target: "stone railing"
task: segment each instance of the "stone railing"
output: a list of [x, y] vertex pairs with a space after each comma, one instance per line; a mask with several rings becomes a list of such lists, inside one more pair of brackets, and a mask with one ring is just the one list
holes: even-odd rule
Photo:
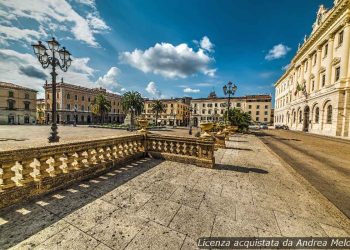
[[191, 138], [168, 136], [164, 136], [151, 134], [147, 134], [146, 147], [146, 151], [151, 157], [158, 158], [192, 164], [203, 167], [212, 168], [215, 162], [214, 157], [214, 140], [204, 140]]
[[34, 196], [63, 187], [75, 182], [101, 174], [119, 163], [127, 162], [144, 156], [144, 135], [133, 135], [117, 138], [107, 139], [83, 142], [64, 144], [52, 146], [1, 152], [0, 153], [0, 208], [9, 205], [25, 198]]
[[40, 195], [51, 191], [65, 187], [73, 183], [102, 174], [119, 165], [148, 155], [152, 157], [182, 162], [204, 167], [214, 167], [214, 141], [181, 137], [165, 136], [150, 134], [135, 135], [91, 141], [63, 144], [51, 146], [17, 150], [0, 152], [0, 208], [7, 206], [27, 198]]

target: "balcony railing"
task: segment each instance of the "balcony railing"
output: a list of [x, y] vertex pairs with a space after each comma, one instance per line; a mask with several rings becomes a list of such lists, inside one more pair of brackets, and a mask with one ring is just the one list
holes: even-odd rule
[[135, 135], [91, 141], [71, 143], [51, 146], [0, 152], [0, 208], [10, 205], [28, 198], [40, 195], [51, 191], [57, 189], [63, 188], [76, 182], [102, 174], [110, 169], [123, 163], [135, 160], [148, 155], [152, 157], [192, 164], [204, 167], [214, 167], [214, 142], [190, 138], [155, 135], [151, 134], [143, 135]]

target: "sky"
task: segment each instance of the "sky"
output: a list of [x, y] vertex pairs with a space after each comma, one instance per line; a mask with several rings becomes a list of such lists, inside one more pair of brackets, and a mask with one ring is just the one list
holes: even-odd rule
[[71, 52], [74, 61], [66, 73], [58, 70], [58, 79], [63, 78], [65, 82], [88, 87], [102, 87], [112, 92], [123, 94], [126, 91], [134, 90], [149, 98], [166, 98], [188, 96], [195, 98], [208, 96], [209, 92], [215, 90], [218, 96], [223, 96], [222, 86], [230, 81], [237, 85], [237, 96], [256, 94], [274, 94], [273, 84], [278, 80], [295, 54], [298, 46], [311, 31], [319, 5], [324, 4], [327, 9], [333, 6], [333, 0], [179, 0], [173, 1], [165, 0], [0, 0], [0, 81], [11, 82], [38, 90], [38, 96], [43, 97], [43, 85], [46, 79], [51, 82], [50, 70], [42, 68], [33, 52], [31, 45], [39, 40], [46, 41], [53, 36]]

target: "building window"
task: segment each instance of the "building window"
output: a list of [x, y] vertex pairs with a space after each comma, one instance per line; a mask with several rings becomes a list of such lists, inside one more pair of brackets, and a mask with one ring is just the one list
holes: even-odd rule
[[256, 121], [259, 121], [259, 117], [256, 117]]
[[329, 105], [327, 108], [327, 121], [325, 121], [329, 124], [333, 123], [332, 122], [332, 105]]
[[265, 111], [264, 114], [267, 115], [268, 115], [268, 111]]
[[14, 92], [13, 91], [9, 91], [8, 94], [9, 97], [14, 97]]
[[314, 91], [314, 80], [312, 80], [312, 91]]
[[8, 100], [8, 109], [10, 110], [14, 110], [15, 108], [15, 101], [11, 100]]
[[70, 99], [70, 94], [67, 94], [67, 99]]
[[252, 107], [252, 105], [248, 105], [248, 109], [251, 109]]
[[25, 93], [25, 99], [29, 99], [29, 94], [27, 93]]
[[265, 105], [265, 109], [268, 109], [268, 105]]
[[75, 96], [75, 100], [78, 100], [78, 96], [76, 94]]
[[256, 115], [259, 115], [260, 112], [258, 111], [256, 111]]
[[30, 103], [29, 102], [25, 102], [24, 105], [24, 109], [28, 111], [30, 108]]
[[297, 122], [296, 121], [296, 113], [294, 111], [293, 116], [293, 123]]
[[319, 107], [316, 107], [315, 112], [315, 123], [319, 123]]
[[83, 104], [81, 107], [82, 112], [83, 111], [85, 111], [85, 108]]
[[237, 107], [241, 107], [241, 103], [237, 103], [236, 105]]
[[338, 46], [340, 46], [343, 42], [343, 36], [344, 32], [342, 31], [341, 31], [338, 36]]
[[67, 122], [70, 122], [70, 115], [67, 115]]
[[249, 112], [247, 113], [251, 115], [251, 111], [247, 111]]
[[324, 57], [326, 57], [328, 53], [328, 45], [327, 43], [324, 47]]
[[66, 109], [69, 110], [70, 110], [70, 104], [67, 104]]
[[89, 98], [91, 97], [88, 97], [88, 101], [89, 103], [91, 99]]
[[86, 100], [85, 99], [84, 95], [83, 97], [82, 95], [82, 101]]
[[325, 86], [326, 80], [326, 76], [324, 73], [322, 76], [322, 87]]
[[259, 109], [260, 107], [260, 105], [258, 105], [257, 104], [256, 109]]
[[340, 66], [336, 67], [335, 72], [335, 82], [337, 82], [339, 80], [340, 76], [340, 67], [338, 67]]

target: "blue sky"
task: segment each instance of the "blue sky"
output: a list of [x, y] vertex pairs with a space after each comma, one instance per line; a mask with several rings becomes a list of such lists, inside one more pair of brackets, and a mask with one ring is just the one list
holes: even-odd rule
[[332, 7], [332, 0], [271, 0], [267, 1], [253, 0], [179, 0], [175, 1], [157, 0], [68, 0], [45, 0], [39, 1], [1, 0], [0, 8], [0, 81], [9, 81], [37, 89], [42, 96], [44, 78], [49, 78], [48, 71], [42, 69], [33, 54], [30, 44], [38, 40], [47, 40], [52, 34], [73, 54], [74, 63], [67, 73], [59, 72], [59, 78], [64, 77], [66, 82], [91, 87], [102, 86], [114, 92], [122, 93], [129, 90], [136, 90], [151, 98], [183, 96], [204, 97], [213, 89], [222, 96], [222, 85], [230, 81], [238, 85], [237, 95], [256, 94], [274, 94], [273, 84], [284, 72], [283, 67], [287, 65], [295, 53], [298, 45], [303, 41], [304, 35], [309, 34], [319, 5], [323, 4], [328, 8]]

